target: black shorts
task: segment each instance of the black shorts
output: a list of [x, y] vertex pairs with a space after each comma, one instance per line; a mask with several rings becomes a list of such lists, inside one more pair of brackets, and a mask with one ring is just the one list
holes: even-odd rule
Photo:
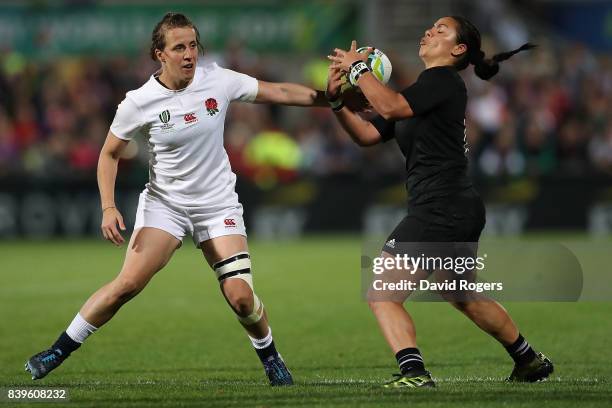
[[[408, 207], [408, 213], [389, 236], [381, 250], [399, 259], [406, 259], [407, 263], [392, 264], [384, 273], [373, 277], [387, 283], [412, 282], [419, 288], [423, 280], [434, 282], [455, 282], [456, 287], [460, 287], [460, 281], [475, 282], [478, 269], [477, 265], [478, 241], [485, 224], [485, 209], [481, 199], [474, 189], [470, 188], [427, 204]], [[376, 291], [369, 295], [369, 300], [403, 302], [411, 292], [392, 290], [394, 291]], [[455, 290], [437, 290], [444, 300], [463, 301], [470, 299], [471, 291]], [[430, 299], [430, 290], [422, 292], [425, 299], [434, 300], [437, 296]]]
[[389, 236], [383, 250], [390, 253], [397, 253], [393, 247], [397, 243], [469, 242], [474, 243], [478, 242], [480, 235], [485, 224], [485, 209], [482, 200], [477, 192], [472, 187], [453, 195], [445, 197], [428, 204], [408, 207], [408, 213]]

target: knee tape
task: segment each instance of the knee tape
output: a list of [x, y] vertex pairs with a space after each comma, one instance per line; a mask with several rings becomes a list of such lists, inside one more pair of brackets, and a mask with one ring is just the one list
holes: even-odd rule
[[254, 291], [253, 282], [250, 267], [251, 269], [251, 263], [249, 254], [246, 252], [241, 252], [214, 264], [213, 268], [220, 283], [226, 279], [241, 279], [247, 283], [253, 292], [253, 299], [254, 301], [252, 313], [246, 317], [238, 316], [238, 320], [242, 323], [248, 325], [256, 323], [262, 318], [264, 311], [264, 306]]

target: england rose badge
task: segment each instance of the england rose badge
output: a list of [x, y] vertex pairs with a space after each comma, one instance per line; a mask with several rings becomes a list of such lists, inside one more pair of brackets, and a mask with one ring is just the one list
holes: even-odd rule
[[209, 116], [213, 116], [217, 113], [219, 112], [218, 107], [217, 101], [213, 98], [210, 98], [205, 101], [205, 107], [209, 115]]

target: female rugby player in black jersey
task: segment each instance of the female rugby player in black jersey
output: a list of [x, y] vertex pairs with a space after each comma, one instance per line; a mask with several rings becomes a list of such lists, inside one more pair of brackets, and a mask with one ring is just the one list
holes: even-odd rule
[[[481, 199], [474, 189], [467, 175], [467, 148], [464, 122], [467, 100], [466, 87], [458, 72], [473, 64], [477, 76], [486, 81], [498, 72], [500, 62], [523, 50], [529, 49], [533, 45], [526, 44], [518, 49], [486, 59], [481, 49], [481, 37], [476, 27], [464, 18], [453, 16], [439, 19], [431, 28], [427, 29], [419, 45], [419, 56], [426, 66], [414, 84], [400, 92], [396, 92], [378, 81], [364, 63], [369, 53], [357, 53], [354, 40], [349, 51], [337, 49], [328, 58], [332, 61], [327, 95], [339, 121], [355, 142], [363, 147], [395, 139], [406, 159], [407, 186], [410, 196], [407, 215], [390, 235], [381, 256], [393, 256], [395, 243], [468, 242], [477, 243], [485, 223], [485, 210]], [[535, 352], [521, 334], [505, 309], [498, 303], [482, 296], [446, 299], [479, 327], [500, 342], [516, 363], [508, 381], [537, 381], [548, 377], [553, 370], [552, 362], [542, 354]], [[414, 323], [400, 301], [386, 299], [379, 301], [370, 300], [370, 306], [388, 343], [395, 354], [401, 373], [387, 387], [418, 387], [435, 385], [417, 347]], [[347, 73], [352, 77], [378, 115], [370, 123], [342, 104], [340, 88]]]

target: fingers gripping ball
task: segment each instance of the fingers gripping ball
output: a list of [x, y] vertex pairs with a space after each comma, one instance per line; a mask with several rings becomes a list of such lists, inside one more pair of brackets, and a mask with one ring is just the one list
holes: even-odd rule
[[[361, 53], [367, 52], [368, 48], [372, 48], [373, 52], [369, 56], [366, 62], [366, 64], [372, 74], [382, 83], [387, 84], [390, 78], [392, 71], [392, 65], [388, 57], [381, 50], [371, 47], [360, 47], [357, 51]], [[356, 83], [356, 77], [353, 82]]]

